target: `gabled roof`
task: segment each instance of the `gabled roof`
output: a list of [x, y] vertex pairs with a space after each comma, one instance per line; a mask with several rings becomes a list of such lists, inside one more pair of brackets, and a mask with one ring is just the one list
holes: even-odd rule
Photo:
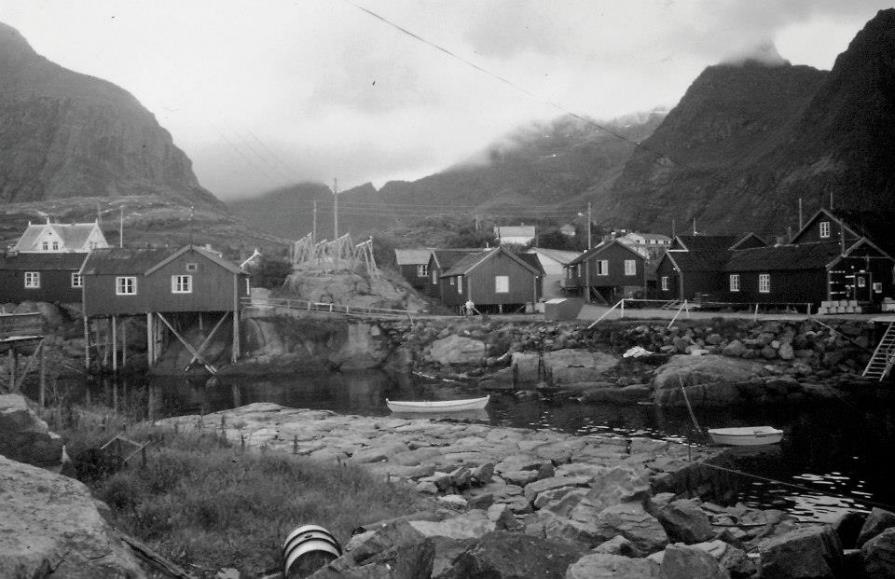
[[568, 263], [569, 267], [583, 262], [591, 260], [612, 246], [616, 245], [626, 250], [639, 259], [644, 260], [643, 256], [629, 245], [616, 239], [602, 242], [596, 246], [579, 255], [578, 257]]
[[117, 275], [122, 274], [137, 275], [144, 274], [148, 270], [177, 251], [176, 248], [112, 248], [95, 249], [85, 260], [81, 270], [81, 275]]
[[459, 260], [472, 253], [480, 253], [486, 250], [482, 248], [454, 248], [450, 249], [432, 249], [431, 254], [432, 258], [438, 268], [444, 271], [450, 268]]
[[672, 263], [679, 271], [688, 272], [718, 272], [723, 271], [724, 266], [729, 257], [732, 252], [726, 249], [714, 250], [693, 251], [679, 250], [670, 250], [666, 252], [662, 259], [669, 259]]
[[674, 239], [675, 244], [681, 249], [687, 251], [720, 250], [729, 248], [739, 240], [736, 236], [724, 235], [677, 235]]
[[796, 245], [785, 245], [745, 249], [731, 252], [724, 271], [771, 271], [817, 269], [823, 269], [840, 255], [841, 249], [839, 243], [811, 243]]
[[65, 270], [78, 271], [88, 254], [84, 252], [46, 253], [26, 253], [0, 255], [0, 270]]
[[83, 249], [92, 232], [99, 227], [96, 223], [81, 223], [65, 224], [48, 222], [43, 224], [29, 224], [24, 233], [14, 247], [16, 251], [26, 252], [40, 250], [37, 244], [41, 236], [49, 229], [59, 238], [61, 244], [70, 250]]
[[744, 235], [737, 241], [730, 246], [729, 249], [733, 250], [753, 248], [756, 247], [764, 247], [768, 245], [766, 241], [756, 234], [752, 232], [749, 232]]
[[822, 216], [826, 216], [831, 220], [839, 223], [845, 231], [857, 238], [862, 237], [862, 234], [858, 232], [841, 218], [834, 214], [829, 210], [825, 208], [821, 208], [805, 222], [804, 226], [791, 238], [795, 240], [812, 227], [818, 218]]
[[430, 249], [395, 249], [396, 264], [400, 266], [407, 265], [420, 265], [428, 263], [432, 250]]
[[496, 248], [481, 250], [481, 253], [469, 254], [458, 261], [447, 271], [440, 277], [449, 277], [468, 274], [485, 262], [494, 257], [500, 254], [504, 254], [535, 275], [542, 275], [543, 271], [539, 263], [535, 265], [522, 257], [506, 250], [501, 247]]
[[530, 248], [522, 254], [536, 254], [540, 256], [544, 256], [557, 262], [563, 265], [565, 265], [579, 256], [582, 253], [575, 251], [560, 250], [544, 248]]
[[537, 275], [544, 275], [544, 269], [541, 263], [539, 258], [536, 254], [530, 253], [518, 253], [513, 255], [530, 266], [537, 271]]
[[148, 269], [144, 275], [149, 275], [172, 261], [189, 252], [194, 252], [202, 256], [230, 272], [235, 274], [246, 273], [242, 269], [222, 257], [222, 255], [210, 249], [203, 247], [188, 245], [179, 249], [169, 256]]

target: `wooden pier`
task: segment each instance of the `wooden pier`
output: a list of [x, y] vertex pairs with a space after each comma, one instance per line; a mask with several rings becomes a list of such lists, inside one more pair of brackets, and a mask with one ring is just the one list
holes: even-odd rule
[[[7, 372], [0, 377], [0, 391], [10, 393], [19, 392], [24, 381], [36, 364], [38, 368], [40, 388], [40, 404], [44, 406], [45, 400], [46, 372], [44, 350], [44, 317], [39, 313], [27, 313], [23, 314], [0, 314], [0, 354], [8, 356]], [[24, 353], [26, 357], [24, 367], [20, 369], [20, 358]]]

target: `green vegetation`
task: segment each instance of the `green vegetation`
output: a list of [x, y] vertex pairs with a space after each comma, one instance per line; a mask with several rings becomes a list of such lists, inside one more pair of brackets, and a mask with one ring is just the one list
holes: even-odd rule
[[[129, 426], [126, 417], [76, 407], [70, 414], [50, 410], [45, 415], [51, 426], [65, 438], [77, 477], [111, 508], [113, 524], [199, 576], [213, 576], [219, 568], [232, 567], [253, 575], [279, 567], [283, 540], [290, 531], [301, 524], [318, 524], [328, 529], [344, 545], [355, 528], [368, 523], [405, 514], [425, 507], [423, 499], [397, 484], [378, 481], [360, 467], [343, 464], [322, 463], [283, 453], [245, 450], [210, 431], [180, 432], [143, 423]], [[139, 452], [125, 466], [118, 457], [98, 449], [120, 432], [137, 443], [149, 442], [144, 463]]]

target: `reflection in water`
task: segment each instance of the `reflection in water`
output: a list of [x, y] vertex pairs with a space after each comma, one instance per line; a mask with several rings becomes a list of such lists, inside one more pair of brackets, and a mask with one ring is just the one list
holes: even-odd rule
[[[873, 503], [895, 504], [895, 489], [884, 475], [895, 436], [895, 420], [892, 409], [871, 401], [859, 407], [848, 404], [820, 406], [778, 406], [749, 409], [695, 409], [699, 423], [705, 428], [769, 424], [785, 429], [784, 441], [771, 452], [738, 451], [737, 469], [797, 486], [783, 486], [756, 479], [741, 478], [740, 499], [753, 506], [783, 508], [801, 517], [827, 520], [849, 507], [868, 511]], [[481, 393], [462, 384], [420, 381], [409, 376], [394, 377], [375, 371], [316, 375], [224, 377], [211, 383], [205, 376], [135, 378], [60, 381], [48, 394], [49, 401], [100, 403], [140, 419], [213, 412], [256, 402], [272, 402], [290, 407], [334, 410], [339, 413], [375, 416], [389, 415], [385, 400], [438, 400], [475, 397]], [[511, 395], [493, 395], [486, 412], [452, 418], [487, 422], [496, 425], [538, 429], [554, 429], [581, 435], [598, 433], [625, 436], [647, 436], [677, 442], [707, 442], [695, 431], [686, 410], [634, 405], [585, 405], [574, 401], [518, 400]], [[35, 400], [38, 392], [25, 391]]]

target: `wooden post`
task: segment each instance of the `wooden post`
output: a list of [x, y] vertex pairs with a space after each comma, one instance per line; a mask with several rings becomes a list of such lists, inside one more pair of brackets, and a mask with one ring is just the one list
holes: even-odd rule
[[126, 329], [127, 325], [126, 320], [122, 325], [122, 337], [121, 341], [122, 361], [122, 367], [126, 366], [127, 362], [127, 334]]
[[111, 344], [112, 366], [113, 373], [117, 373], [118, 369], [117, 342], [117, 318], [114, 314], [111, 318]]
[[231, 363], [236, 363], [239, 357], [240, 351], [239, 313], [238, 274], [234, 274], [233, 283], [233, 334], [231, 358]]
[[46, 375], [45, 352], [45, 348], [39, 345], [39, 403], [41, 407], [46, 407]]
[[89, 320], [85, 312], [83, 320], [84, 338], [85, 360], [85, 369], [89, 370], [90, 366], [90, 341]]
[[147, 340], [147, 364], [151, 369], [154, 365], [155, 360], [153, 328], [153, 316], [151, 312], [146, 314]]
[[17, 364], [15, 346], [10, 344], [10, 348], [8, 352], [9, 364], [9, 383], [11, 388], [13, 388], [16, 382], [16, 362]]

